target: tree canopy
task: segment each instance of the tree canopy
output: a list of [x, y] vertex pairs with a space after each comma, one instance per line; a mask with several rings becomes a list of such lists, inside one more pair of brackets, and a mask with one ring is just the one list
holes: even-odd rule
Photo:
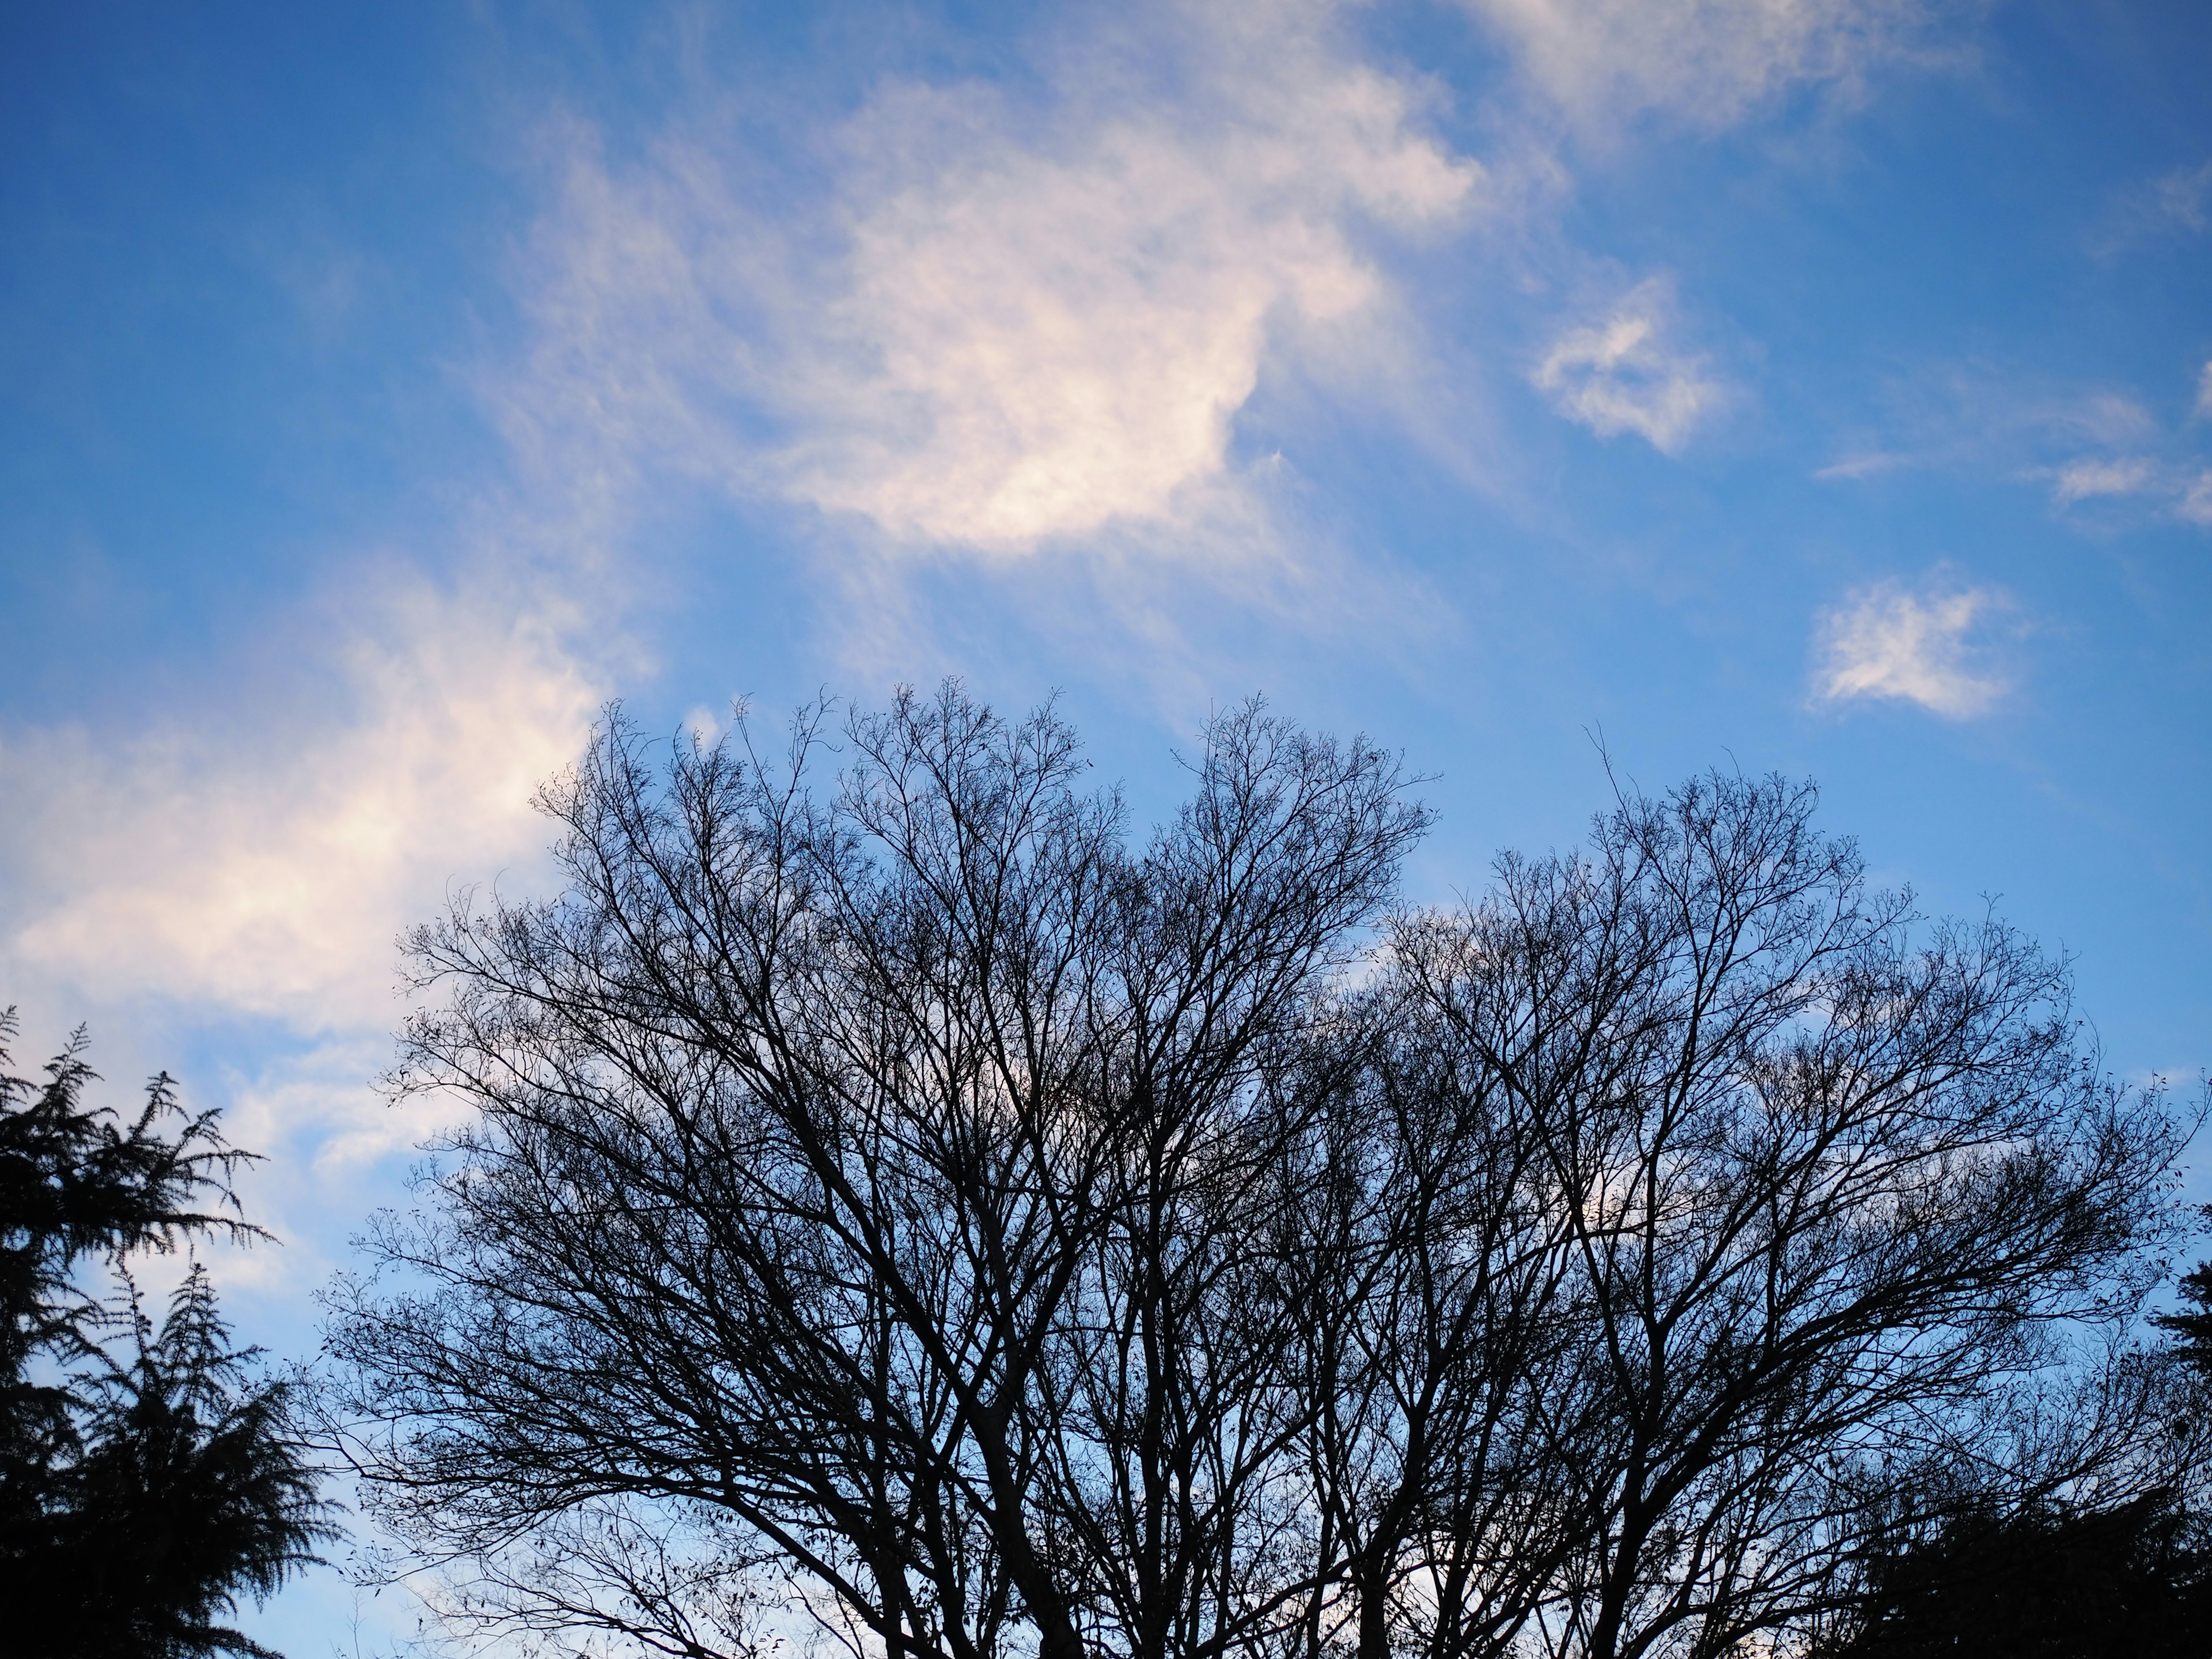
[[867, 1651], [952, 1659], [1018, 1655], [1702, 1656], [1840, 1627], [1885, 1540], [1964, 1503], [2128, 1502], [2169, 1473], [2154, 1421], [2166, 1374], [2126, 1338], [2174, 1225], [2169, 1171], [2183, 1136], [2160, 1095], [2111, 1081], [2073, 1013], [2067, 971], [1997, 919], [1927, 923], [1907, 896], [1870, 890], [1856, 848], [1815, 829], [1810, 787], [1717, 774], [1654, 798], [1624, 791], [1581, 853], [1501, 859], [1490, 889], [1456, 911], [1405, 907], [1397, 872], [1428, 821], [1397, 761], [1368, 744], [1310, 736], [1248, 704], [1208, 726], [1182, 808], [1140, 842], [1052, 709], [1010, 722], [952, 687], [847, 720], [841, 773], [821, 780], [824, 713], [802, 714], [787, 756], [764, 762], [744, 730], [665, 760], [617, 717], [544, 803], [559, 824], [566, 890], [546, 901], [465, 896], [410, 940], [421, 1003], [394, 1086], [454, 1091], [471, 1110], [331, 1304], [332, 1415], [381, 1516], [423, 1556], [453, 1564], [452, 1616], [580, 1643], [607, 1632], [673, 1655], [742, 1653], [796, 1617]]

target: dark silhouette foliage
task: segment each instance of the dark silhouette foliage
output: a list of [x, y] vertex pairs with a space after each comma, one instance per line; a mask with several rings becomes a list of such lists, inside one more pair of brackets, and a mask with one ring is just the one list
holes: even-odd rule
[[1953, 1515], [1917, 1541], [1872, 1561], [1867, 1590], [1849, 1636], [1820, 1650], [1824, 1659], [2192, 1659], [2212, 1653], [2212, 1547], [2203, 1519], [2191, 1516], [2169, 1492], [2160, 1492], [2100, 1511], [2041, 1503], [2004, 1515], [1984, 1504]]
[[[2179, 1358], [2212, 1381], [2212, 1261], [2206, 1261], [2182, 1277], [2176, 1288], [2186, 1306], [2176, 1312], [2150, 1316], [2151, 1323], [2173, 1334], [2175, 1352]], [[2205, 1218], [2212, 1221], [2212, 1208], [2207, 1208]]]
[[[140, 1112], [127, 1120], [84, 1100], [89, 1070], [81, 1031], [38, 1082], [0, 1072], [0, 1581], [9, 1650], [33, 1659], [161, 1659], [264, 1650], [220, 1621], [242, 1593], [264, 1596], [305, 1562], [328, 1530], [306, 1454], [287, 1428], [288, 1385], [255, 1376], [256, 1351], [233, 1348], [204, 1269], [192, 1266], [157, 1326], [120, 1268], [134, 1250], [173, 1250], [200, 1236], [253, 1237], [232, 1194], [232, 1176], [246, 1156], [221, 1138], [215, 1113], [185, 1114], [167, 1075], [154, 1079]], [[94, 1263], [121, 1279], [121, 1297], [97, 1297], [82, 1281]], [[12, 1011], [0, 1017], [0, 1068], [16, 1027]]]

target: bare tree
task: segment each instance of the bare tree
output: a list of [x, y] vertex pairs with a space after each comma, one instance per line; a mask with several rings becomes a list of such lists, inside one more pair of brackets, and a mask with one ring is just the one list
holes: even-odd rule
[[379, 1224], [373, 1273], [335, 1293], [332, 1400], [373, 1502], [414, 1551], [456, 1569], [456, 1613], [566, 1640], [581, 1631], [706, 1659], [800, 1615], [869, 1655], [1170, 1659], [1717, 1655], [1755, 1635], [1784, 1641], [1849, 1601], [1857, 1566], [1910, 1516], [1931, 1470], [1984, 1493], [2051, 1492], [2129, 1466], [2156, 1392], [2079, 1354], [2123, 1331], [2156, 1263], [2179, 1131], [2160, 1098], [2108, 1084], [2069, 1014], [2065, 972], [1996, 922], [1917, 932], [1909, 897], [1869, 892], [1856, 851], [1812, 830], [1810, 790], [1717, 777], [1607, 815], [1588, 856], [1503, 860], [1493, 890], [1464, 913], [1388, 912], [1400, 859], [1425, 822], [1388, 756], [1297, 733], [1249, 706], [1209, 727], [1189, 804], [1139, 849], [1050, 711], [1008, 725], [951, 688], [848, 723], [839, 782], [815, 789], [821, 712], [801, 717], [787, 760], [767, 768], [744, 743], [681, 747], [665, 769], [618, 720], [545, 801], [562, 825], [568, 893], [551, 903], [464, 902], [412, 940], [419, 982], [441, 994], [408, 1025], [400, 1088], [455, 1090], [474, 1110], [424, 1176], [419, 1210]]
[[[1308, 1092], [1274, 1084], [1424, 822], [1385, 755], [1299, 735], [1249, 706], [1210, 728], [1189, 805], [1139, 854], [1128, 850], [1119, 798], [1084, 792], [1073, 738], [1049, 711], [1008, 726], [951, 689], [848, 724], [849, 764], [830, 800], [805, 787], [819, 720], [804, 720], [780, 776], [727, 744], [678, 756], [663, 782], [619, 722], [547, 803], [566, 827], [564, 900], [457, 911], [413, 939], [417, 971], [449, 994], [410, 1024], [403, 1087], [456, 1088], [478, 1109], [428, 1183], [425, 1212], [376, 1234], [387, 1284], [341, 1289], [331, 1340], [351, 1378], [347, 1407], [391, 1428], [360, 1447], [365, 1472], [404, 1535], [482, 1565], [477, 1612], [526, 1612], [550, 1540], [565, 1573], [559, 1616], [595, 1620], [669, 1652], [707, 1654], [722, 1638], [634, 1579], [639, 1542], [680, 1522], [687, 1586], [774, 1562], [859, 1646], [967, 1659], [1013, 1651], [1212, 1654], [1252, 1649], [1292, 1616], [1313, 1573], [1294, 1358], [1312, 1289], [1287, 1267]], [[611, 1565], [558, 1540], [582, 1524]]]
[[[1532, 1400], [1528, 1433], [1589, 1502], [1534, 1626], [1553, 1652], [1607, 1659], [1729, 1653], [1747, 1637], [1797, 1628], [1848, 1590], [1850, 1569], [1905, 1468], [1942, 1470], [1945, 1480], [2054, 1487], [2124, 1462], [2146, 1423], [2124, 1375], [2099, 1373], [2063, 1422], [2048, 1407], [2069, 1346], [2109, 1333], [2136, 1309], [2171, 1214], [2167, 1176], [2182, 1138], [2157, 1092], [2133, 1093], [2105, 1078], [2070, 1013], [2067, 971], [1997, 921], [1936, 926], [1917, 942], [1910, 895], [1869, 892], [1856, 848], [1814, 830], [1810, 787], [1713, 775], [1653, 800], [1630, 795], [1598, 823], [1588, 856], [1503, 860], [1493, 890], [1468, 915], [1408, 919], [1393, 955], [1413, 995], [1482, 1063], [1487, 1091], [1538, 1164], [1531, 1181], [1571, 1261], [1557, 1305], [1575, 1331], [1571, 1359]], [[2016, 1416], [2040, 1401], [2044, 1444], [2023, 1446]]]
[[[1374, 987], [1321, 1027], [1305, 1075], [1334, 1090], [1322, 1189], [1330, 1197], [1306, 1254], [1325, 1266], [1328, 1285], [1309, 1331], [1313, 1492], [1325, 1522], [1308, 1650], [1321, 1650], [1333, 1592], [1349, 1592], [1352, 1615], [1340, 1632], [1364, 1659], [1401, 1653], [1436, 1659], [1505, 1652], [1542, 1604], [1582, 1527], [1577, 1472], [1548, 1442], [1572, 1401], [1592, 1401], [1572, 1256], [1531, 1124], [1481, 1051], [1466, 1043], [1396, 950], [1384, 953]], [[1408, 918], [1400, 939], [1410, 939], [1421, 924]]]

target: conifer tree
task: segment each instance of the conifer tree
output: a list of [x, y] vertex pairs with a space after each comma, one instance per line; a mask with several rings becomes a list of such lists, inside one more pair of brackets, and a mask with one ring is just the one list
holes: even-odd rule
[[[204, 1268], [192, 1265], [157, 1326], [123, 1269], [134, 1252], [173, 1250], [209, 1237], [254, 1237], [232, 1190], [234, 1174], [247, 1156], [222, 1139], [215, 1111], [187, 1114], [167, 1074], [154, 1079], [140, 1111], [127, 1120], [85, 1099], [92, 1073], [81, 1030], [35, 1082], [5, 1071], [16, 1024], [13, 1010], [0, 1015], [0, 1604], [8, 1609], [10, 1649], [32, 1659], [180, 1659], [267, 1651], [222, 1622], [244, 1592], [263, 1597], [306, 1562], [330, 1530], [306, 1453], [288, 1429], [288, 1384], [258, 1374], [258, 1350], [234, 1348]], [[119, 1283], [120, 1293], [96, 1294], [83, 1281], [97, 1267]]]

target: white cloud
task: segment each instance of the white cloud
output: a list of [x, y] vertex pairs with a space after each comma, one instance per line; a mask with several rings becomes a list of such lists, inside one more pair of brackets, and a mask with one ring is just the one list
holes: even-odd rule
[[[516, 250], [524, 349], [481, 374], [478, 389], [510, 446], [511, 475], [468, 500], [456, 538], [490, 546], [457, 595], [416, 586], [281, 650], [319, 656], [332, 685], [158, 716], [133, 733], [66, 728], [0, 733], [0, 790], [17, 806], [0, 830], [0, 968], [103, 1003], [149, 995], [334, 1033], [387, 1029], [397, 930], [436, 908], [445, 884], [534, 860], [547, 831], [528, 795], [572, 756], [603, 693], [599, 669], [575, 659], [547, 593], [580, 595], [672, 485], [690, 483], [862, 515], [890, 539], [1013, 556], [1058, 538], [1091, 537], [1106, 567], [1131, 557], [1133, 524], [1172, 527], [1206, 550], [1206, 581], [1243, 580], [1271, 556], [1273, 462], [1233, 459], [1231, 427], [1271, 363], [1345, 363], [1392, 336], [1396, 301], [1371, 241], [1449, 229], [1476, 206], [1484, 173], [1422, 131], [1423, 87], [1364, 65], [1328, 35], [1331, 7], [1287, 3], [1235, 19], [1197, 10], [1147, 18], [1144, 46], [1168, 46], [1172, 87], [1134, 82], [1110, 43], [1061, 40], [1042, 103], [1020, 108], [986, 88], [890, 83], [826, 143], [831, 185], [809, 203], [758, 198], [759, 171], [709, 108], [693, 108], [629, 161], [610, 160], [588, 127], [557, 119], [538, 135], [557, 183], [552, 207]], [[1260, 604], [1335, 605], [1341, 575], [1284, 561], [1249, 584]], [[295, 659], [269, 672], [302, 688], [318, 672]], [[1092, 582], [1123, 605], [1146, 582]], [[511, 550], [527, 545], [549, 562], [528, 574]], [[1159, 618], [1114, 615], [1135, 635]]]
[[448, 880], [481, 878], [537, 856], [548, 836], [529, 803], [533, 788], [576, 754], [601, 695], [540, 613], [518, 612], [511, 590], [450, 596], [413, 586], [333, 628], [330, 644], [345, 708], [335, 712], [303, 692], [298, 709], [194, 720], [163, 714], [129, 738], [60, 728], [15, 735], [0, 745], [0, 791], [15, 804], [0, 853], [10, 867], [11, 909], [0, 961], [102, 1002], [150, 994], [193, 1006], [276, 1017], [303, 1030], [389, 1027], [397, 932], [435, 909]]
[[1362, 72], [1318, 87], [1309, 125], [1222, 135], [1198, 145], [1159, 127], [1116, 125], [1090, 137], [1072, 158], [989, 153], [873, 206], [856, 227], [852, 288], [833, 324], [867, 368], [827, 376], [811, 389], [818, 434], [797, 453], [793, 489], [823, 506], [860, 511], [902, 537], [1007, 550], [1096, 530], [1114, 518], [1166, 516], [1177, 491], [1223, 474], [1233, 416], [1255, 390], [1271, 328], [1349, 319], [1378, 304], [1382, 279], [1344, 234], [1347, 211], [1382, 212], [1411, 224], [1443, 218], [1464, 204], [1473, 174], [1401, 129], [1402, 90]]
[[1816, 480], [1826, 482], [1852, 481], [1880, 475], [1916, 465], [1916, 457], [1887, 451], [1873, 450], [1846, 454], [1830, 465], [1816, 470], [1813, 475]]
[[395, 1166], [466, 1118], [467, 1104], [457, 1097], [425, 1095], [388, 1100], [374, 1081], [393, 1063], [392, 1039], [383, 1030], [365, 1030], [327, 1037], [222, 1078], [225, 1135], [263, 1159], [241, 1173], [240, 1196], [247, 1214], [275, 1233], [282, 1247], [212, 1250], [210, 1261], [220, 1285], [252, 1290], [267, 1298], [301, 1295], [343, 1264], [348, 1237], [373, 1204], [388, 1198]]
[[[1883, 448], [1862, 441], [1814, 474], [1824, 480], [1850, 479], [1897, 466], [1936, 467], [1992, 474], [2047, 490], [2052, 507], [2102, 532], [2162, 520], [2207, 525], [2207, 503], [2199, 486], [2206, 467], [2201, 429], [2191, 418], [2178, 418], [2171, 390], [2156, 404], [2130, 390], [2058, 386], [2039, 377], [1954, 365], [1902, 383], [1891, 396], [1894, 410]], [[2212, 416], [2212, 364], [2191, 366], [2185, 394], [2197, 420]]]
[[1661, 112], [1695, 127], [1714, 131], [1733, 125], [1796, 87], [1821, 83], [1855, 92], [1872, 70], [1888, 63], [1931, 58], [1930, 34], [1936, 8], [1923, 0], [1462, 0], [1512, 43], [1529, 78], [1573, 118], [1598, 128], [1644, 112]]
[[[2206, 471], [2202, 453], [2191, 453], [2193, 434], [2186, 420], [2166, 430], [2136, 398], [2111, 394], [2089, 401], [2075, 420], [2053, 429], [2110, 448], [2149, 449], [2151, 453], [2083, 455], [2034, 474], [2051, 477], [2053, 504], [2063, 508], [2087, 500], [2134, 498], [2186, 523], [2212, 528], [2212, 471]], [[2197, 375], [2191, 412], [2198, 420], [2212, 415], [2212, 363], [2206, 363]]]
[[1816, 629], [1815, 697], [1830, 703], [1866, 699], [1908, 701], [1952, 719], [1971, 718], [1990, 711], [2008, 689], [2007, 680], [1984, 665], [1985, 653], [1972, 637], [1978, 623], [2006, 602], [1990, 588], [1935, 589], [1916, 593], [1893, 582], [1884, 582], [1853, 593], [1820, 618]]
[[1635, 432], [1665, 453], [1678, 453], [1696, 427], [1724, 402], [1725, 386], [1709, 373], [1704, 357], [1674, 349], [1667, 343], [1672, 310], [1669, 290], [1662, 281], [1654, 277], [1632, 289], [1599, 323], [1569, 329], [1553, 342], [1530, 377], [1561, 414], [1604, 437]]
[[2158, 422], [2141, 399], [2130, 394], [2107, 392], [2059, 400], [2049, 406], [2032, 398], [2018, 416], [2029, 426], [2038, 427], [2055, 436], [2108, 447], [2147, 440], [2158, 431]]
[[2036, 475], [2051, 477], [2053, 504], [2063, 509], [2092, 500], [2136, 501], [2191, 524], [2212, 526], [2212, 495], [2208, 495], [2208, 474], [2198, 461], [2175, 459], [2161, 460], [2135, 457], [2084, 457], [2054, 468], [2037, 470]]
[[711, 134], [677, 133], [641, 167], [614, 170], [571, 131], [562, 199], [532, 252], [548, 273], [532, 301], [547, 345], [507, 402], [521, 442], [611, 448], [613, 467], [648, 451], [727, 486], [862, 516], [896, 540], [1011, 555], [1128, 521], [1187, 519], [1193, 494], [1232, 483], [1231, 429], [1271, 358], [1304, 337], [1387, 325], [1391, 286], [1364, 244], [1370, 233], [1421, 234], [1458, 222], [1476, 200], [1482, 171], [1419, 130], [1420, 88], [1351, 59], [1327, 39], [1329, 9], [1285, 4], [1242, 23], [1209, 14], [1172, 28], [1182, 82], [1173, 98], [1128, 84], [1105, 49], [1065, 53], [1042, 114], [977, 85], [887, 87], [840, 134], [833, 198], [795, 225], [751, 212]]
[[[2138, 520], [2156, 514], [2199, 526], [2212, 525], [2212, 503], [2206, 501], [2203, 456], [2191, 453], [2193, 435], [2187, 422], [2161, 421], [2141, 398], [2129, 393], [2109, 392], [2057, 399], [2014, 396], [2014, 423], [2040, 437], [2052, 463], [2025, 467], [2019, 477], [2049, 481], [2053, 507], [2066, 510], [2087, 502], [2107, 502], [2105, 522]], [[2193, 411], [2198, 417], [2212, 413], [2212, 363], [2200, 371], [2193, 393]], [[2089, 452], [2058, 459], [2080, 447]]]
[[2103, 229], [2092, 239], [2092, 251], [2108, 257], [2165, 235], [2203, 233], [2212, 221], [2212, 159], [2197, 165], [2179, 167], [2150, 181], [2125, 190], [2116, 195]]
[[2148, 204], [2161, 220], [2178, 228], [2202, 232], [2208, 225], [2207, 201], [2212, 198], [2212, 160], [2194, 167], [2177, 168], [2153, 182], [2148, 193]]
[[2151, 486], [2156, 471], [2150, 460], [2134, 457], [2113, 459], [2082, 459], [2058, 467], [2052, 487], [2054, 501], [2062, 506], [2095, 497], [2128, 495], [2141, 493]]

